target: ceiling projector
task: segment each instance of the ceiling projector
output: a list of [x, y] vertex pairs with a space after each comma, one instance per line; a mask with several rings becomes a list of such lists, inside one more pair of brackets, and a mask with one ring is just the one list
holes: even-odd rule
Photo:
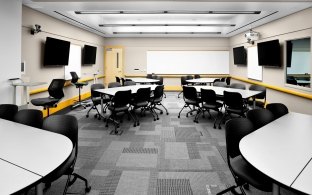
[[247, 42], [253, 44], [254, 44], [254, 41], [258, 40], [260, 36], [261, 35], [257, 32], [251, 30], [247, 33], [245, 33], [245, 38], [247, 38]]

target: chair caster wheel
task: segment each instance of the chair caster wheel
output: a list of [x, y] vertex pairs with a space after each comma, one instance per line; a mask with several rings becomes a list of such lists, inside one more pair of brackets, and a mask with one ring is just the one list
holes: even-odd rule
[[156, 119], [159, 120], [159, 118]]
[[105, 125], [105, 127], [108, 127], [108, 125]]
[[155, 117], [154, 120], [155, 121], [156, 121]]
[[88, 116], [90, 115], [86, 115], [86, 118], [90, 117]]
[[134, 124], [133, 127], [136, 127], [136, 124]]
[[180, 116], [177, 117], [180, 118]]
[[217, 127], [220, 129], [221, 129], [221, 126]]
[[138, 121], [137, 126], [140, 126], [140, 123]]
[[193, 113], [190, 113], [190, 115], [193, 115]]
[[213, 128], [216, 129], [216, 126], [214, 124]]
[[166, 115], [169, 115], [169, 113], [166, 113]]
[[163, 114], [163, 112], [160, 112], [160, 114]]
[[90, 192], [91, 190], [91, 186], [85, 188], [85, 192]]

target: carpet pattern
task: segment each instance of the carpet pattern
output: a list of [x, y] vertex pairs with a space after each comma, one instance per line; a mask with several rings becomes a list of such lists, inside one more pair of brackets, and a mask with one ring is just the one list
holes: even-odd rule
[[[224, 129], [213, 129], [213, 119], [199, 117], [199, 124], [193, 122], [194, 116], [185, 117], [187, 109], [181, 113], [181, 118], [176, 118], [184, 103], [182, 98], [177, 99], [177, 93], [167, 92], [167, 97], [163, 101], [169, 111], [169, 115], [161, 114], [158, 121], [153, 121], [151, 114], [147, 112], [145, 117], [140, 117], [140, 126], [133, 127], [133, 121], [129, 121], [125, 118], [119, 128], [124, 131], [121, 136], [108, 134], [113, 128], [112, 124], [106, 127], [104, 121], [93, 118], [95, 112], [91, 112], [90, 117], [86, 118], [87, 109], [78, 108], [66, 114], [75, 115], [79, 122], [79, 153], [75, 168], [75, 172], [87, 178], [92, 187], [90, 195], [168, 195], [191, 195], [214, 194], [235, 183], [226, 163], [226, 154]], [[51, 184], [53, 185], [44, 194], [62, 194], [66, 178], [65, 175]], [[78, 180], [68, 189], [68, 193], [84, 194], [84, 184]], [[246, 194], [269, 194], [260, 192], [251, 187]], [[282, 188], [282, 194], [295, 194]], [[34, 188], [27, 194], [35, 194]]]

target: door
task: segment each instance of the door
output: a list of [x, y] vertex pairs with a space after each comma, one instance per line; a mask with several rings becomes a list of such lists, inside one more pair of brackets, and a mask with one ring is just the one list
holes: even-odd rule
[[105, 63], [104, 67], [105, 73], [105, 85], [107, 86], [109, 82], [114, 82], [116, 81], [115, 76], [122, 77], [124, 76], [123, 71], [123, 48], [118, 46], [106, 46], [104, 56], [105, 54]]

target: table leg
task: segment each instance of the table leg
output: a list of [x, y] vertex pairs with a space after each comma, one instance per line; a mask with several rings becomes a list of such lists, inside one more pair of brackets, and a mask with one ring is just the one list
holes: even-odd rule
[[104, 115], [103, 101], [103, 97], [101, 95], [101, 114]]
[[44, 184], [42, 183], [40, 183], [36, 185], [36, 195], [43, 195]]
[[256, 99], [257, 98], [253, 97], [253, 109], [256, 109]]
[[280, 193], [280, 188], [277, 184], [273, 183], [273, 195], [279, 195]]

